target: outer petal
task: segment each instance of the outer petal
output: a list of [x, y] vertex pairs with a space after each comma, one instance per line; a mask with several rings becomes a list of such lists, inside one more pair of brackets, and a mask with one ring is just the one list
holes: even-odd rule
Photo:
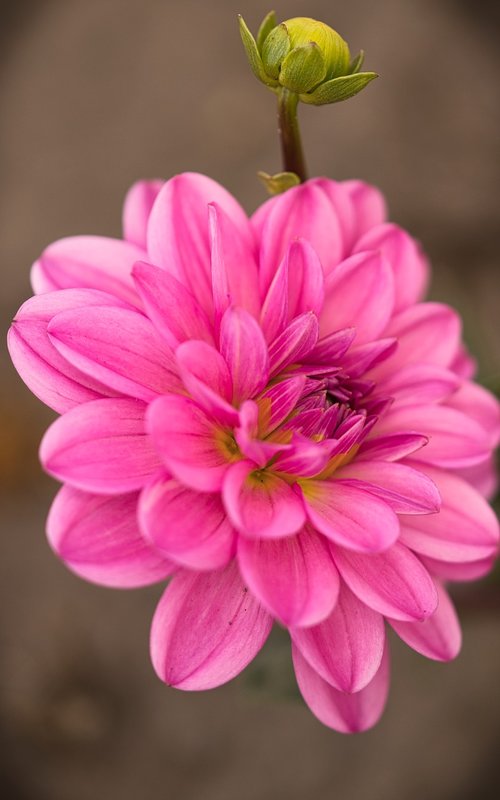
[[88, 402], [69, 411], [50, 426], [43, 438], [40, 449], [40, 458], [46, 471], [55, 477], [83, 490], [103, 494], [119, 494], [142, 488], [161, 466], [144, 426], [145, 404], [136, 400], [107, 398]]
[[174, 571], [175, 566], [145, 541], [140, 533], [136, 518], [138, 495], [134, 493], [111, 497], [95, 496], [64, 485], [56, 496], [51, 508], [47, 523], [47, 532], [50, 544], [57, 554], [73, 572], [90, 581], [110, 587], [129, 588], [148, 585], [163, 580]]
[[450, 370], [425, 364], [412, 364], [398, 370], [377, 385], [377, 392], [393, 396], [396, 405], [413, 405], [419, 403], [427, 404], [442, 401], [450, 397], [458, 388], [461, 380]]
[[385, 635], [383, 617], [363, 604], [342, 582], [337, 604], [330, 616], [318, 625], [308, 628], [291, 630], [291, 635], [294, 643], [311, 666], [322, 678], [338, 690], [346, 692], [355, 692], [361, 690], [372, 680], [380, 665], [384, 647]]
[[303, 483], [303, 492], [308, 516], [313, 525], [329, 539], [344, 547], [364, 553], [372, 553], [387, 549], [395, 542], [399, 534], [399, 523], [396, 515], [383, 500], [364, 490], [347, 484], [341, 481], [309, 481]]
[[151, 634], [151, 655], [154, 667], [161, 680], [176, 688], [186, 690], [203, 690], [213, 688], [229, 681], [242, 671], [260, 650], [268, 636], [272, 626], [272, 620], [243, 585], [236, 565], [233, 561], [225, 570], [208, 573], [183, 573], [174, 577], [159, 603], [153, 619]]
[[414, 622], [405, 622], [398, 620], [389, 620], [396, 633], [413, 649], [430, 659], [441, 661], [448, 661], [453, 659], [458, 655], [461, 645], [461, 631], [459, 621], [453, 604], [448, 594], [442, 585], [437, 582], [436, 586], [438, 594], [438, 607], [432, 616], [424, 621]]
[[157, 179], [155, 180], [140, 180], [133, 184], [127, 193], [124, 204], [123, 213], [123, 224], [124, 238], [144, 250], [146, 250], [146, 239], [147, 225], [150, 213], [155, 200], [164, 182]]
[[269, 360], [266, 342], [259, 325], [251, 315], [242, 309], [230, 308], [225, 312], [221, 322], [220, 341], [220, 350], [229, 368], [233, 384], [233, 403], [238, 404], [244, 400], [252, 397], [263, 389], [267, 382], [269, 373]]
[[475, 581], [487, 575], [492, 569], [496, 561], [496, 553], [494, 556], [476, 561], [460, 563], [452, 563], [444, 561], [440, 561], [426, 557], [422, 557], [422, 561], [431, 574], [446, 581], [457, 581], [462, 582]]
[[293, 662], [298, 685], [305, 701], [314, 715], [325, 725], [342, 733], [354, 733], [366, 731], [377, 723], [383, 711], [388, 696], [390, 667], [388, 645], [386, 645], [380, 667], [371, 682], [363, 689], [353, 694], [340, 692], [322, 679], [308, 663], [296, 647], [292, 647]]
[[147, 487], [142, 493], [139, 505], [139, 519], [142, 530], [157, 550], [165, 554], [175, 562], [189, 568], [203, 571], [217, 569], [226, 565], [235, 552], [235, 533], [227, 518], [219, 494], [201, 493], [186, 488], [173, 479], [161, 479]]
[[135, 261], [144, 259], [145, 254], [142, 249], [128, 242], [99, 236], [77, 236], [58, 240], [44, 250], [32, 274], [33, 289], [37, 293], [59, 289], [78, 288], [98, 289], [107, 292], [135, 305], [140, 305], [136, 294], [131, 277], [132, 268]]
[[355, 210], [354, 219], [353, 241], [359, 240], [368, 230], [385, 222], [387, 211], [385, 200], [380, 191], [375, 187], [358, 180], [349, 180], [341, 183], [342, 188], [347, 191]]
[[462, 412], [473, 419], [477, 421], [490, 437], [491, 448], [495, 448], [498, 444], [500, 436], [500, 404], [494, 395], [483, 387], [470, 381], [465, 381], [457, 392], [447, 400], [447, 405]]
[[402, 544], [396, 543], [388, 552], [367, 556], [337, 547], [332, 553], [336, 564], [342, 577], [351, 589], [362, 601], [375, 610], [389, 617], [405, 621], [423, 620], [432, 615], [436, 609], [438, 600], [435, 586], [429, 574], [418, 558]]
[[287, 482], [269, 472], [264, 473], [257, 469], [254, 463], [247, 461], [240, 461], [230, 467], [224, 480], [222, 495], [227, 513], [235, 527], [243, 534], [252, 538], [279, 538], [293, 534], [301, 529], [305, 521], [305, 513], [303, 503]]
[[338, 574], [326, 544], [314, 530], [306, 527], [297, 535], [274, 540], [239, 538], [238, 547], [238, 560], [243, 577], [250, 589], [268, 610], [286, 626], [304, 626], [315, 625], [329, 615], [337, 600], [339, 588]]
[[335, 474], [336, 478], [374, 494], [379, 497], [393, 509], [397, 514], [431, 514], [440, 510], [441, 500], [437, 487], [427, 475], [408, 466], [397, 463], [380, 461], [356, 461], [340, 469]]

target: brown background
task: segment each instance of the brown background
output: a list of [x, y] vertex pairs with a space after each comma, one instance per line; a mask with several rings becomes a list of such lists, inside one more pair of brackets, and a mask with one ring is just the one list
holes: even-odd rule
[[[458, 662], [445, 666], [430, 663], [394, 641], [394, 681], [388, 711], [377, 729], [361, 737], [341, 737], [319, 725], [294, 695], [286, 639], [277, 632], [251, 670], [226, 687], [207, 694], [186, 694], [167, 689], [153, 675], [147, 652], [149, 622], [160, 588], [122, 593], [93, 587], [71, 576], [50, 553], [43, 534], [44, 519], [55, 485], [37, 467], [36, 445], [52, 416], [23, 387], [2, 350], [1, 442], [0, 457], [3, 508], [0, 621], [0, 795], [7, 800], [153, 800], [173, 797], [189, 800], [362, 799], [488, 800], [497, 796], [500, 650], [495, 582], [461, 589], [457, 596], [464, 621], [465, 645]], [[138, 177], [167, 177], [184, 169], [205, 171], [228, 186], [251, 211], [264, 197], [254, 172], [279, 170], [272, 96], [254, 80], [244, 60], [234, 14], [240, 10], [254, 30], [269, 7], [263, 2], [163, 2], [150, 0], [0, 2], [0, 170], [1, 317], [4, 329], [18, 306], [29, 294], [28, 267], [42, 248], [53, 239], [76, 233], [120, 234], [120, 204], [127, 186]], [[331, 23], [382, 77], [359, 98], [338, 106], [300, 111], [311, 172], [337, 178], [362, 177], [381, 186], [388, 196], [393, 218], [423, 240], [435, 267], [432, 296], [455, 304], [463, 314], [467, 339], [480, 360], [482, 380], [498, 385], [500, 371], [497, 200], [499, 182], [498, 5], [493, 2], [402, 0], [307, 2], [276, 2], [279, 19], [305, 13]]]

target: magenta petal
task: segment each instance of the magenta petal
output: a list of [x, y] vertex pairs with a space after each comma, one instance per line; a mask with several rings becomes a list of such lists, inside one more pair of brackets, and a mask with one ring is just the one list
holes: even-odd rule
[[280, 539], [267, 540], [259, 539], [251, 540], [242, 536], [238, 540], [238, 560], [243, 577], [252, 592], [276, 619], [286, 626], [303, 626], [316, 625], [329, 615], [337, 600], [339, 589], [339, 577], [326, 544], [312, 528], [306, 527], [299, 534]]
[[296, 404], [302, 393], [306, 379], [305, 375], [297, 375], [274, 384], [261, 395], [261, 405], [263, 409], [262, 415], [264, 419], [263, 427], [266, 434], [272, 431], [285, 420], [294, 409]]
[[157, 550], [165, 554], [175, 562], [189, 568], [202, 571], [217, 569], [225, 566], [235, 553], [235, 533], [227, 518], [219, 494], [196, 492], [181, 485], [174, 479], [166, 479], [162, 478], [145, 488], [141, 495], [139, 506], [139, 519], [142, 530]]
[[390, 264], [377, 252], [364, 252], [351, 257], [339, 264], [329, 276], [325, 288], [325, 303], [320, 319], [320, 335], [325, 336], [342, 328], [356, 327], [356, 346], [371, 341], [378, 337], [386, 327], [392, 313], [394, 301], [394, 282]]
[[350, 347], [356, 335], [356, 328], [347, 328], [345, 329], [336, 331], [320, 339], [312, 351], [310, 351], [307, 358], [310, 363], [330, 365], [342, 358]]
[[106, 494], [118, 494], [142, 488], [161, 466], [144, 426], [145, 404], [137, 400], [104, 398], [89, 402], [70, 410], [51, 425], [43, 438], [40, 449], [40, 458], [46, 471], [55, 477], [85, 491]]
[[123, 213], [123, 224], [124, 238], [128, 241], [136, 245], [146, 251], [146, 241], [147, 225], [152, 207], [157, 196], [165, 181], [157, 180], [141, 180], [132, 185], [127, 193], [124, 204]]
[[224, 450], [222, 443], [223, 432], [205, 413], [198, 405], [189, 398], [171, 395], [157, 398], [148, 408], [147, 425], [157, 451], [172, 474], [189, 487], [201, 491], [217, 491], [221, 488], [223, 477], [229, 465], [229, 453]]
[[341, 185], [348, 194], [355, 209], [354, 219], [355, 221], [354, 240], [357, 240], [370, 229], [385, 222], [387, 211], [385, 200], [380, 190], [373, 186], [358, 180], [349, 180], [341, 183]]
[[395, 433], [380, 436], [376, 436], [372, 439], [364, 440], [357, 455], [357, 463], [361, 460], [375, 460], [396, 461], [419, 450], [427, 444], [429, 440], [426, 436], [415, 433]]
[[230, 467], [225, 477], [222, 492], [223, 501], [229, 517], [236, 528], [245, 535], [254, 538], [278, 538], [294, 534], [301, 529], [305, 521], [305, 513], [302, 501], [293, 490], [291, 486], [280, 478], [268, 472], [261, 474], [254, 463], [247, 461], [240, 461]]
[[396, 632], [412, 649], [431, 659], [441, 661], [450, 661], [458, 655], [461, 645], [461, 633], [460, 624], [453, 604], [448, 594], [442, 585], [437, 582], [438, 604], [437, 609], [431, 617], [423, 621], [413, 622], [405, 622], [398, 620], [388, 620]]
[[394, 317], [385, 332], [386, 336], [398, 338], [398, 348], [388, 364], [380, 368], [380, 374], [385, 375], [389, 366], [391, 375], [398, 369], [411, 364], [423, 363], [448, 368], [455, 357], [459, 347], [461, 332], [461, 322], [456, 312], [447, 306], [439, 303], [420, 303], [401, 312]]
[[316, 345], [318, 337], [318, 321], [316, 316], [312, 311], [300, 315], [293, 320], [272, 343], [269, 350], [270, 375], [274, 376], [292, 364], [305, 358]]
[[314, 526], [329, 539], [345, 547], [364, 553], [372, 553], [387, 549], [395, 542], [399, 534], [399, 523], [396, 514], [384, 501], [361, 489], [335, 480], [333, 481], [310, 481], [304, 482], [303, 492], [308, 516]]
[[110, 587], [129, 588], [148, 585], [165, 579], [175, 570], [176, 566], [148, 544], [142, 536], [137, 523], [137, 493], [126, 494], [115, 497], [106, 497], [89, 494], [65, 485], [56, 496], [52, 505], [47, 522], [47, 534], [52, 548], [71, 570], [87, 580]]
[[143, 262], [137, 262], [133, 269], [133, 276], [137, 290], [143, 302], [148, 315], [159, 332], [165, 339], [168, 345], [173, 349], [180, 343], [190, 339], [202, 340], [213, 344], [213, 338], [211, 325], [206, 314], [192, 294], [185, 286], [164, 270]]
[[374, 494], [379, 497], [393, 509], [397, 514], [431, 514], [439, 511], [441, 504], [439, 492], [434, 482], [424, 473], [403, 464], [381, 461], [360, 461], [356, 461], [336, 471], [335, 477]]
[[207, 573], [181, 573], [174, 577], [160, 601], [154, 615], [151, 632], [151, 657], [158, 676], [169, 685], [182, 690], [206, 690], [223, 684], [238, 675], [257, 654], [267, 639], [272, 626], [272, 619], [247, 590], [242, 581], [235, 561], [223, 570]]
[[343, 548], [336, 548], [332, 551], [334, 559], [342, 577], [351, 589], [362, 601], [375, 610], [388, 617], [405, 621], [423, 620], [432, 615], [436, 609], [438, 600], [434, 582], [420, 560], [404, 545], [397, 543], [385, 553], [362, 555]]
[[[57, 289], [80, 288], [98, 289], [107, 292], [135, 305], [139, 304], [131, 276], [133, 264], [138, 260], [144, 259], [145, 254], [143, 250], [128, 242], [99, 236], [77, 236], [58, 240], [46, 248], [39, 259], [35, 273], [36, 283], [42, 282], [44, 291]], [[33, 287], [37, 292], [37, 285]]]
[[267, 342], [271, 342], [282, 332], [286, 325], [289, 317], [288, 310], [288, 296], [289, 292], [288, 283], [289, 278], [288, 265], [288, 253], [276, 270], [273, 278], [263, 301], [261, 313], [261, 326]]
[[413, 405], [419, 403], [425, 404], [439, 402], [448, 398], [456, 391], [460, 384], [460, 379], [450, 370], [428, 364], [413, 364], [396, 371], [378, 384], [376, 391], [392, 396], [398, 405]]
[[267, 383], [269, 371], [269, 360], [266, 342], [257, 321], [247, 311], [237, 308], [228, 308], [221, 321], [220, 340], [220, 351], [229, 368], [233, 384], [233, 402], [237, 404], [258, 394]]
[[83, 373], [95, 378], [113, 390], [148, 402], [161, 393], [181, 390], [182, 385], [178, 377], [175, 363], [171, 352], [148, 319], [136, 311], [118, 308], [106, 307], [90, 308], [86, 307], [67, 311], [56, 315], [47, 328], [50, 340], [63, 357]]
[[232, 395], [232, 381], [225, 360], [213, 346], [201, 341], [189, 341], [182, 344], [178, 347], [175, 354], [180, 374], [186, 388], [193, 398], [205, 411], [213, 416], [223, 424], [233, 426], [239, 424], [239, 416], [237, 411], [230, 403]]
[[446, 581], [456, 581], [461, 582], [474, 581], [479, 579], [490, 573], [497, 559], [496, 553], [488, 558], [475, 561], [459, 563], [452, 563], [445, 561], [441, 561], [422, 556], [422, 561], [431, 574]]
[[385, 634], [383, 617], [360, 601], [345, 584], [341, 583], [339, 597], [334, 609], [329, 617], [314, 627], [290, 630], [293, 642], [310, 665], [321, 677], [335, 688], [344, 692], [356, 692], [362, 689], [372, 680], [380, 665], [384, 647]]
[[308, 241], [299, 238], [290, 244], [286, 257], [288, 264], [288, 316], [290, 320], [303, 313], [313, 311], [318, 317], [323, 307], [324, 297], [324, 275], [320, 260], [316, 252]]
[[297, 647], [292, 646], [293, 663], [299, 688], [304, 699], [313, 714], [325, 725], [339, 732], [348, 734], [366, 731], [377, 723], [385, 707], [389, 689], [390, 667], [388, 646], [386, 642], [380, 667], [371, 682], [361, 690], [352, 694], [339, 691], [322, 679], [303, 657]]

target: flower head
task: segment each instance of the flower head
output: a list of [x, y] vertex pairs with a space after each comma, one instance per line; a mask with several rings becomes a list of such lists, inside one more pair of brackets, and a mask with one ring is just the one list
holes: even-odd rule
[[89, 580], [112, 586], [141, 586], [171, 577], [152, 622], [151, 651], [156, 672], [167, 684], [182, 689], [208, 689], [232, 679], [258, 654], [275, 620], [289, 629], [298, 684], [307, 704], [323, 723], [343, 732], [367, 729], [377, 721], [386, 700], [389, 676], [386, 622], [414, 649], [432, 659], [451, 660], [460, 648], [460, 626], [443, 581], [475, 578], [488, 571], [497, 550], [498, 524], [485, 499], [495, 488], [491, 457], [500, 429], [496, 399], [472, 381], [473, 363], [461, 344], [460, 318], [449, 306], [421, 301], [428, 282], [428, 264], [410, 235], [385, 220], [384, 202], [376, 189], [356, 181], [311, 180], [265, 203], [250, 220], [232, 196], [205, 176], [184, 173], [165, 183], [144, 181], [132, 187], [125, 204], [123, 241], [94, 237], [65, 238], [47, 248], [32, 269], [35, 296], [22, 306], [9, 333], [10, 353], [21, 376], [36, 395], [59, 414], [42, 441], [40, 457], [47, 472], [64, 482], [47, 520], [50, 544], [71, 569]]

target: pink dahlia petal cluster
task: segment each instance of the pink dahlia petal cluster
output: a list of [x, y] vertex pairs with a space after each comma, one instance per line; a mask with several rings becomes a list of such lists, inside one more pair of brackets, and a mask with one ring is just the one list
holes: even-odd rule
[[388, 692], [389, 668], [386, 622], [417, 652], [437, 661], [454, 658], [460, 647], [460, 625], [443, 581], [475, 579], [488, 571], [497, 551], [498, 527], [487, 500], [495, 484], [491, 455], [500, 431], [498, 402], [471, 380], [474, 366], [461, 343], [460, 319], [449, 306], [422, 300], [428, 281], [428, 264], [412, 237], [385, 219], [384, 202], [376, 189], [356, 181], [311, 180], [265, 203], [250, 220], [228, 191], [203, 175], [182, 174], [167, 182], [140, 182], [130, 189], [124, 209], [124, 241], [90, 236], [62, 239], [47, 248], [32, 269], [35, 296], [22, 305], [9, 334], [10, 354], [22, 378], [40, 399], [61, 415], [46, 432], [40, 452], [44, 469], [64, 483], [49, 512], [48, 535], [52, 547], [73, 571], [91, 581], [120, 588], [145, 585], [171, 577], [152, 621], [151, 656], [160, 679], [182, 690], [210, 689], [235, 677], [261, 649], [275, 620], [289, 630], [297, 682], [308, 706], [323, 723], [344, 733], [370, 728], [380, 717]]

